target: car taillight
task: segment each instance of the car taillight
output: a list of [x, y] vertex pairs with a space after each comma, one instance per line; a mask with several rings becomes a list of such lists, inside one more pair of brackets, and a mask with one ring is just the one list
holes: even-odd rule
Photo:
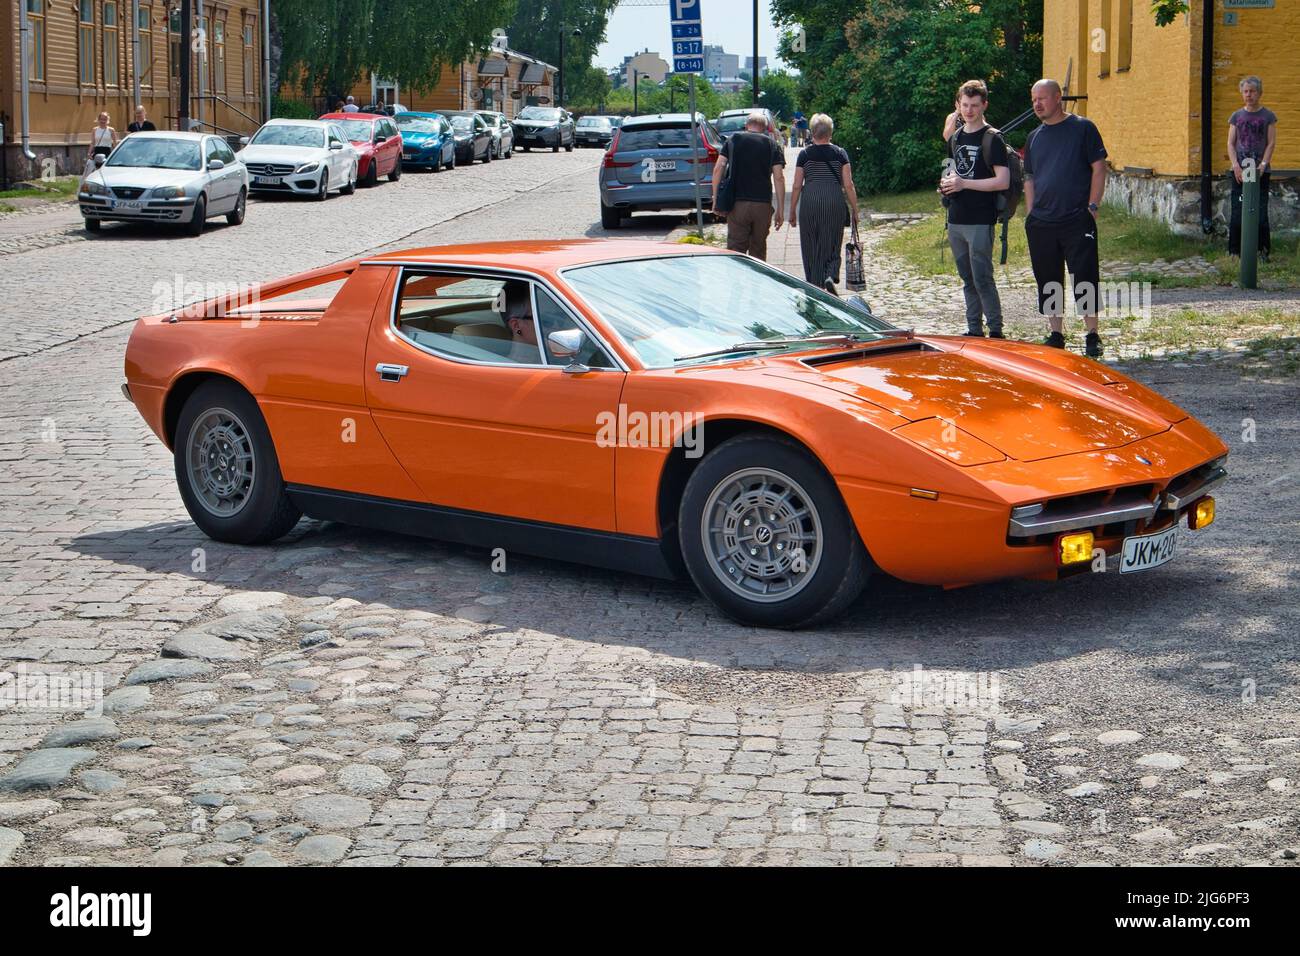
[[632, 167], [634, 163], [629, 161], [625, 162], [615, 161], [613, 157], [617, 152], [620, 134], [621, 131], [616, 130], [612, 140], [604, 155], [603, 162], [603, 167], [607, 169]]
[[703, 127], [700, 127], [700, 134], [702, 142], [705, 149], [705, 155], [701, 158], [690, 160], [693, 162], [704, 164], [715, 164], [720, 154], [709, 142], [704, 132]]

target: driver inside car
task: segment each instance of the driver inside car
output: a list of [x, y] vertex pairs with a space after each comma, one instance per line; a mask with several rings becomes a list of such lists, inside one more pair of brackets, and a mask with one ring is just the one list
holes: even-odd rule
[[512, 281], [506, 283], [503, 290], [505, 295], [505, 320], [510, 332], [510, 347], [506, 357], [508, 361], [532, 365], [541, 364], [541, 359], [536, 330], [536, 325], [533, 318], [529, 284], [522, 282]]

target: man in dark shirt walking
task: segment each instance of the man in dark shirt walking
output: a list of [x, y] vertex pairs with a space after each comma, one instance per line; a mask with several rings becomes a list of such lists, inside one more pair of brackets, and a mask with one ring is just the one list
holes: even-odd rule
[[1063, 324], [1064, 300], [1064, 272], [1067, 265], [1071, 274], [1077, 313], [1083, 318], [1087, 330], [1085, 351], [1090, 358], [1102, 355], [1097, 314], [1100, 307], [1100, 289], [1097, 212], [1105, 190], [1107, 153], [1096, 125], [1085, 118], [1063, 112], [1061, 86], [1053, 79], [1040, 79], [1031, 89], [1033, 109], [1042, 124], [1029, 134], [1024, 153], [1026, 221], [1025, 228], [1033, 272], [1038, 288], [1040, 314], [1047, 315], [1051, 331], [1044, 344], [1064, 349]]
[[[734, 204], [732, 210], [724, 214], [727, 222], [727, 249], [749, 254], [759, 259], [766, 260], [767, 238], [774, 218], [777, 231], [784, 221], [785, 185], [783, 171], [785, 163], [784, 150], [766, 134], [767, 120], [762, 110], [749, 113], [745, 129], [731, 136], [724, 144], [713, 171], [712, 186], [713, 209], [717, 209], [719, 187], [729, 165], [734, 186]], [[775, 211], [773, 207], [774, 193], [776, 198]]]
[[1260, 185], [1260, 197], [1257, 250], [1261, 259], [1267, 261], [1270, 250], [1271, 240], [1268, 212], [1269, 176], [1272, 156], [1276, 145], [1277, 117], [1272, 111], [1261, 105], [1262, 81], [1258, 76], [1249, 76], [1240, 81], [1239, 88], [1245, 106], [1233, 113], [1229, 120], [1228, 152], [1232, 167], [1230, 178], [1231, 209], [1228, 248], [1230, 254], [1239, 256], [1241, 245], [1242, 185], [1252, 162], [1254, 175]]
[[963, 282], [968, 336], [984, 337], [984, 318], [992, 338], [1003, 338], [1003, 314], [993, 268], [993, 235], [998, 213], [998, 194], [1010, 186], [1010, 171], [1006, 146], [1000, 135], [992, 134], [984, 118], [987, 105], [987, 88], [983, 81], [971, 80], [963, 84], [958, 91], [958, 110], [963, 122], [949, 138], [949, 164], [939, 186], [947, 201], [949, 242], [958, 272]]

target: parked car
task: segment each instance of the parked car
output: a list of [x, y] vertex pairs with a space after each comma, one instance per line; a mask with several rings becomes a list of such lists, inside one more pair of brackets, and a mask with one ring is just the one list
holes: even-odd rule
[[[1198, 531], [1214, 519], [1213, 489], [1226, 478], [1227, 445], [1185, 411], [1122, 373], [1072, 353], [1030, 343], [911, 333], [747, 255], [650, 241], [535, 240], [411, 250], [371, 256], [261, 285], [257, 301], [229, 309], [225, 298], [137, 321], [126, 349], [124, 392], [173, 457], [181, 497], [195, 524], [214, 540], [262, 544], [286, 535], [302, 515], [667, 577], [685, 574], [721, 611], [746, 624], [797, 628], [830, 619], [857, 599], [877, 571], [923, 586], [960, 586], [1013, 578], [1055, 579], [1090, 571], [1099, 551], [1118, 559], [1121, 571], [1150, 570], [1174, 557], [1181, 522]], [[338, 423], [338, 396], [351, 395], [357, 443], [321, 442]], [[500, 300], [530, 334], [507, 327]]]
[[438, 111], [452, 124], [456, 154], [456, 163], [470, 165], [478, 158], [486, 163], [492, 160], [492, 136], [485, 121], [475, 111]]
[[575, 143], [574, 123], [571, 115], [561, 107], [527, 106], [517, 114], [513, 122], [516, 143], [527, 152], [533, 147], [550, 147], [555, 153], [562, 147], [571, 152]]
[[492, 137], [492, 149], [493, 157], [499, 159], [504, 158], [509, 159], [513, 156], [514, 138], [513, 127], [504, 114], [492, 111], [477, 111], [487, 125]]
[[[620, 227], [623, 218], [636, 211], [694, 208], [696, 192], [693, 184], [698, 182], [702, 206], [711, 209], [711, 179], [722, 142], [713, 126], [700, 114], [696, 114], [699, 141], [692, 150], [690, 115], [681, 113], [631, 117], [617, 130], [605, 155], [599, 177], [602, 227], [609, 229]], [[642, 174], [653, 168], [654, 174], [649, 180]]]
[[391, 118], [380, 114], [354, 113], [328, 113], [319, 119], [336, 123], [358, 154], [358, 180], [367, 187], [377, 185], [380, 176], [387, 176], [390, 181], [395, 182], [401, 178], [402, 136]]
[[[730, 138], [734, 133], [744, 130], [749, 115], [753, 110], [749, 108], [723, 111], [714, 122], [715, 127], [724, 140]], [[784, 147], [784, 143], [775, 117], [770, 110], [760, 108], [766, 119], [766, 126], [765, 133], [779, 145]]]
[[582, 116], [577, 122], [575, 128], [575, 142], [577, 146], [584, 147], [588, 146], [607, 147], [612, 140], [615, 128], [611, 117], [599, 115]]
[[322, 120], [272, 119], [262, 126], [246, 143], [238, 156], [249, 171], [250, 190], [312, 196], [319, 200], [325, 200], [332, 189], [349, 195], [355, 191], [358, 176], [359, 156], [337, 123]]
[[209, 217], [224, 215], [232, 226], [244, 221], [249, 184], [247, 171], [222, 137], [200, 133], [163, 131], [135, 133], [123, 140], [106, 158], [99, 158], [99, 167], [84, 178], [77, 197], [87, 231], [98, 231], [104, 221], [182, 223], [190, 235], [199, 235]]
[[454, 131], [450, 121], [438, 112], [405, 112], [395, 115], [393, 119], [402, 135], [402, 160], [404, 165], [432, 168], [435, 172], [445, 167], [454, 168], [456, 164], [456, 153]]

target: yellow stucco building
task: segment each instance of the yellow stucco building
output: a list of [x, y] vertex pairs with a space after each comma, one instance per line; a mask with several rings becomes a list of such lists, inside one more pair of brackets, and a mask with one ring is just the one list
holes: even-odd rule
[[[1274, 232], [1296, 232], [1300, 221], [1300, 0], [1189, 0], [1190, 11], [1163, 28], [1155, 25], [1148, 0], [1044, 0], [1043, 74], [1069, 84], [1067, 93], [1087, 97], [1074, 103], [1073, 110], [1093, 120], [1101, 131], [1113, 171], [1105, 198], [1138, 213], [1170, 221], [1179, 232], [1201, 232], [1204, 216], [1221, 220], [1226, 214], [1228, 117], [1242, 105], [1237, 83], [1248, 75], [1263, 79], [1262, 103], [1278, 115], [1278, 138], [1273, 160], [1271, 215]], [[1210, 109], [1202, 107], [1208, 92]], [[1202, 149], [1208, 133], [1209, 150]]]

